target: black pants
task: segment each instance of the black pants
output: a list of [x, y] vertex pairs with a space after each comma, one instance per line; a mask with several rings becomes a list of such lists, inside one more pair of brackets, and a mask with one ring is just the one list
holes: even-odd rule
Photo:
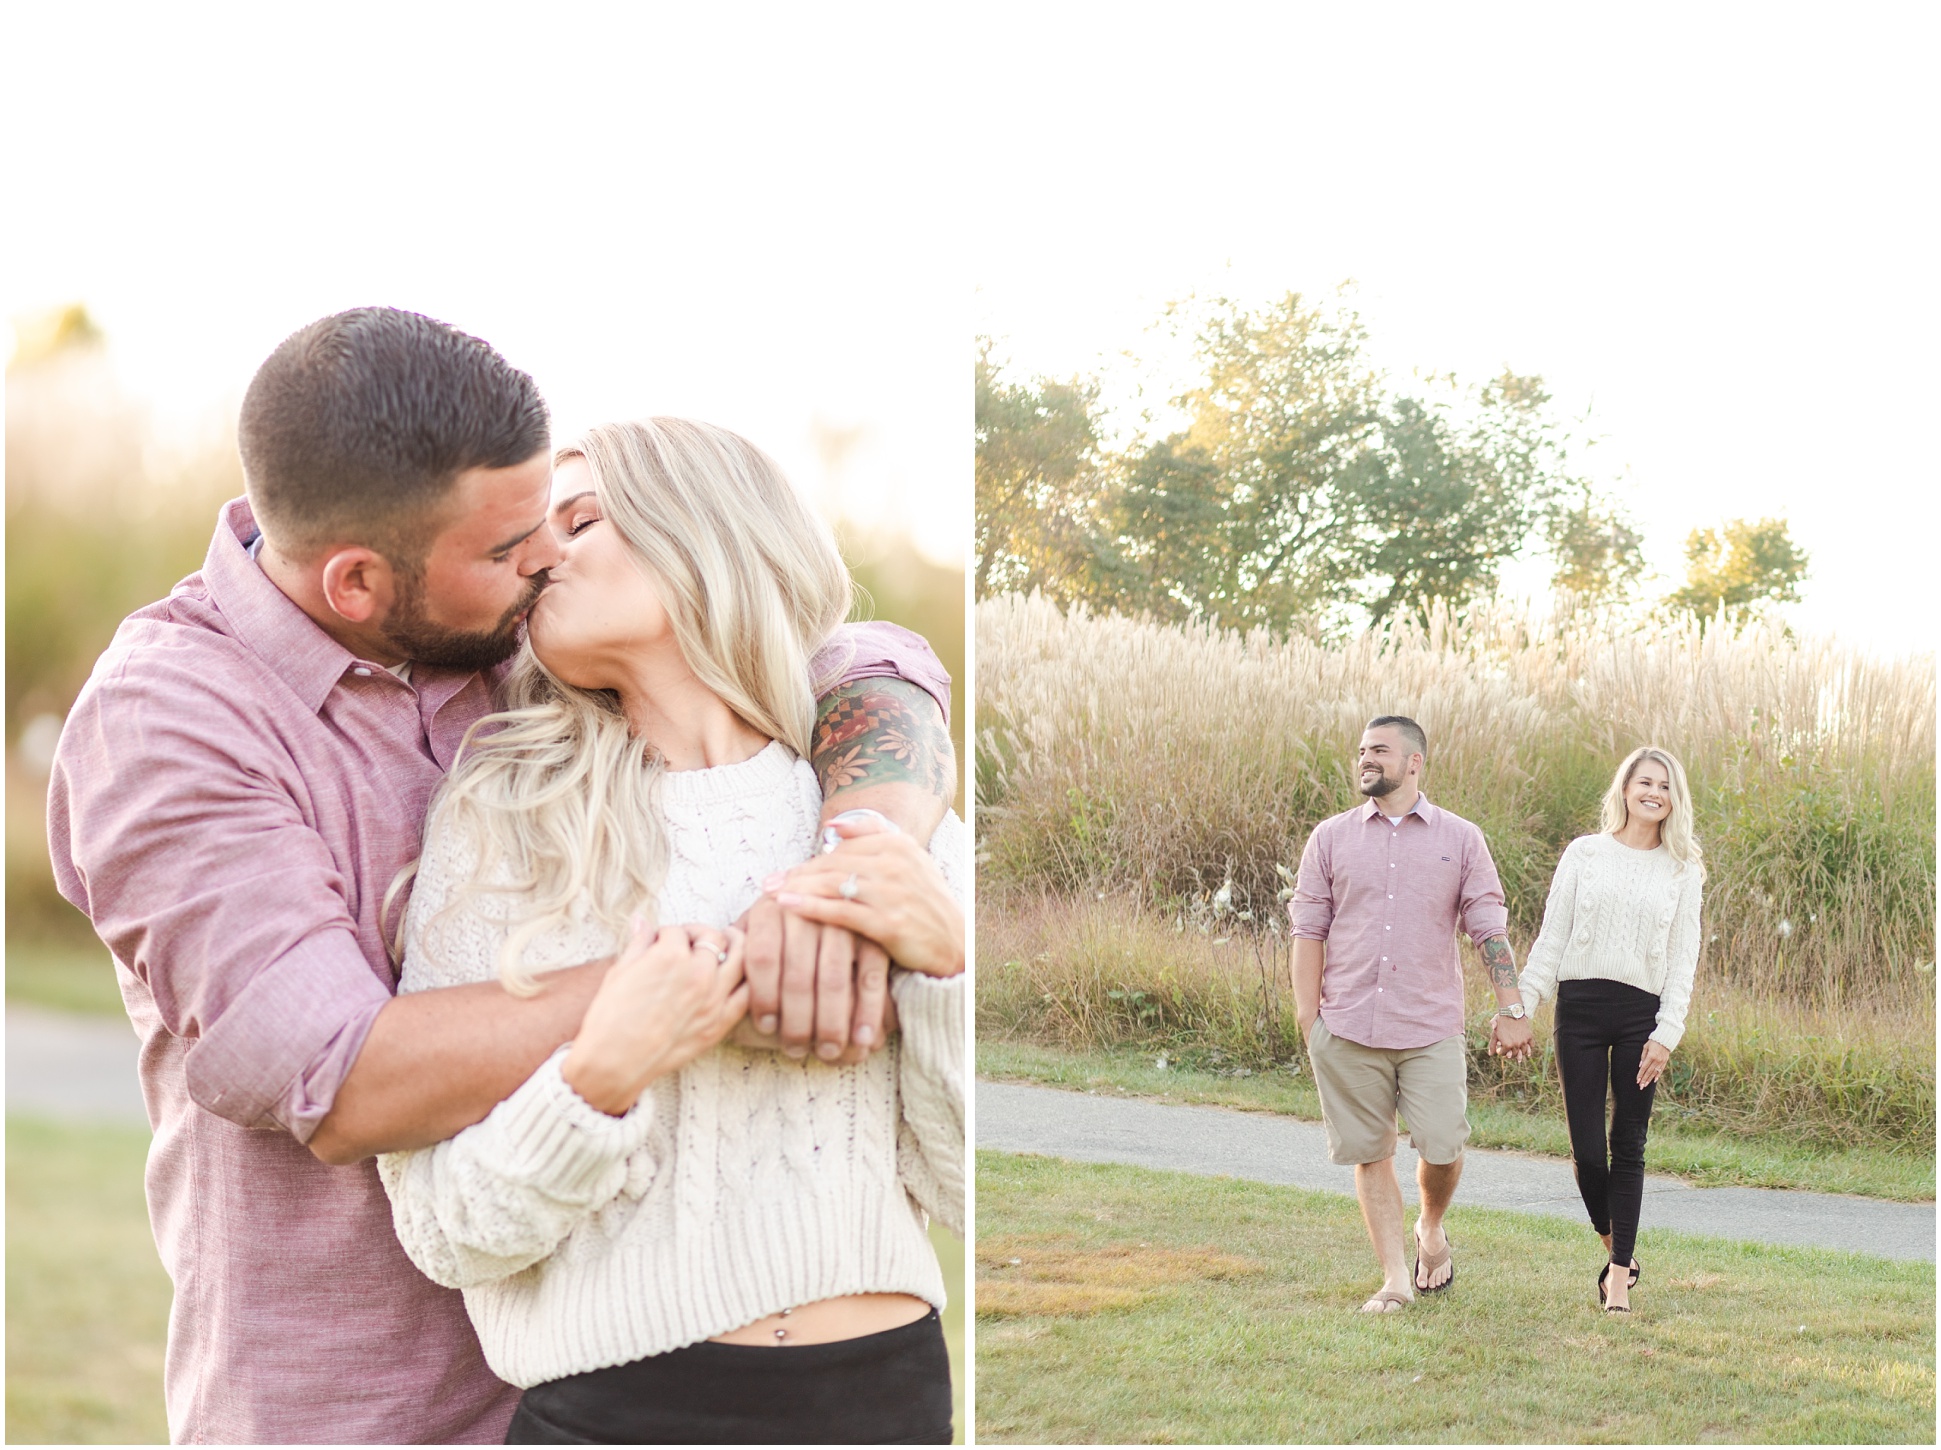
[[[1644, 1152], [1656, 1084], [1640, 1089], [1636, 1079], [1645, 1042], [1656, 1025], [1659, 997], [1627, 984], [1599, 979], [1565, 981], [1558, 987], [1554, 1035], [1578, 1186], [1596, 1232], [1612, 1234], [1611, 1262], [1629, 1265], [1633, 1256], [1644, 1185]], [[1613, 1101], [1606, 1154], [1606, 1086]]]
[[541, 1384], [526, 1390], [508, 1430], [507, 1443], [755, 1444], [792, 1443], [950, 1443], [953, 1432], [948, 1354], [936, 1311], [911, 1324], [869, 1336], [823, 1344], [771, 1348], [702, 1342], [633, 1362]]

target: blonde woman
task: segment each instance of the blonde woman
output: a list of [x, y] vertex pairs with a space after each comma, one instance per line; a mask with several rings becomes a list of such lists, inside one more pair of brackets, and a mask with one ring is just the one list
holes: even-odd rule
[[[1633, 1253], [1643, 1194], [1644, 1152], [1655, 1087], [1682, 1035], [1699, 949], [1703, 860], [1693, 829], [1691, 799], [1682, 765], [1667, 750], [1644, 745], [1623, 760], [1603, 800], [1600, 832], [1570, 842], [1553, 877], [1542, 927], [1518, 985], [1528, 1012], [1555, 988], [1554, 1040], [1580, 1194], [1608, 1253], [1597, 1278], [1599, 1300], [1608, 1312], [1630, 1312], [1629, 1290], [1643, 1272]], [[1605, 1109], [1607, 1084], [1612, 1102], [1607, 1152]]]
[[402, 991], [500, 977], [511, 991], [533, 991], [535, 973], [626, 948], [589, 1008], [579, 1035], [485, 1120], [437, 1146], [380, 1160], [400, 1242], [431, 1279], [461, 1289], [491, 1369], [525, 1391], [509, 1442], [949, 1441], [950, 1379], [937, 1311], [944, 1299], [925, 1214], [962, 1233], [964, 1186], [962, 824], [948, 816], [927, 851], [903, 836], [864, 833], [828, 855], [843, 916], [891, 951], [901, 1038], [853, 1067], [736, 1046], [748, 1000], [734, 919], [766, 888], [817, 881], [815, 872], [779, 879], [815, 850], [821, 795], [805, 757], [814, 708], [808, 661], [848, 609], [851, 584], [830, 536], [764, 455], [736, 435], [700, 423], [662, 419], [597, 428], [557, 457], [552, 521], [565, 554], [531, 613], [529, 647], [509, 679], [510, 705], [454, 771], [432, 813], [406, 925]]

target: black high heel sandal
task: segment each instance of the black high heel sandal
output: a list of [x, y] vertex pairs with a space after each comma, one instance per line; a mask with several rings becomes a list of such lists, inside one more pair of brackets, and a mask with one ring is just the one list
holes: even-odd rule
[[[1598, 1275], [1596, 1281], [1599, 1302], [1605, 1313], [1631, 1313], [1630, 1307], [1613, 1305], [1608, 1302], [1606, 1285], [1609, 1269], [1614, 1266], [1607, 1262]], [[1634, 1278], [1629, 1282], [1636, 1282]]]

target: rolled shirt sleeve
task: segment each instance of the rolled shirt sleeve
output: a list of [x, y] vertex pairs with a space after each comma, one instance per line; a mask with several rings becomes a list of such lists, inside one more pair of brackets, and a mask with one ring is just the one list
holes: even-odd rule
[[1497, 871], [1482, 832], [1471, 824], [1462, 859], [1462, 873], [1459, 898], [1459, 917], [1463, 930], [1479, 948], [1491, 937], [1506, 935], [1508, 920], [1506, 901]]
[[255, 759], [253, 736], [232, 705], [203, 681], [152, 663], [122, 670], [84, 693], [67, 721], [49, 790], [51, 856], [61, 893], [90, 917], [106, 946], [149, 987], [166, 1031], [189, 1042], [185, 1074], [196, 1104], [246, 1128], [282, 1128], [306, 1142], [328, 1111], [389, 991], [360, 945], [340, 866], [267, 751]]
[[875, 621], [842, 625], [811, 661], [811, 675], [819, 692], [867, 678], [897, 678], [923, 688], [937, 703], [947, 726], [951, 718], [951, 678], [927, 642], [912, 631], [889, 622]]
[[1288, 904], [1292, 936], [1297, 938], [1324, 941], [1328, 938], [1334, 911], [1331, 859], [1323, 822], [1312, 831], [1304, 847], [1296, 876], [1294, 893]]

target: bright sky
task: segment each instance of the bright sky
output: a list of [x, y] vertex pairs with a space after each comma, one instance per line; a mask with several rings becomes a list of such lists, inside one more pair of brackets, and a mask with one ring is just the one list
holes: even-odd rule
[[2, 314], [81, 299], [103, 324], [128, 381], [173, 419], [232, 405], [257, 362], [293, 327], [339, 307], [378, 301], [421, 309], [483, 335], [542, 382], [562, 427], [644, 411], [694, 414], [744, 430], [834, 510], [911, 532], [930, 556], [961, 561], [970, 531], [970, 333], [996, 332], [1022, 366], [1066, 374], [1136, 347], [1166, 301], [1197, 289], [1261, 298], [1353, 280], [1380, 356], [1393, 370], [1535, 371], [1606, 440], [1593, 459], [1646, 527], [1654, 567], [1675, 578], [1688, 530], [1736, 516], [1785, 515], [1814, 560], [1800, 622], [1894, 649], [1931, 646], [1935, 364], [1933, 26], [1914, 8], [1384, 6], [656, 6], [337, 3], [329, 7], [44, 5], [9, 9]]
[[1689, 530], [1735, 517], [1785, 516], [1812, 560], [1797, 624], [1892, 650], [1934, 647], [1937, 456], [1928, 441], [1940, 388], [1935, 247], [1936, 29], [1914, 8], [1727, 6], [1351, 6], [1169, 8], [1119, 26], [1082, 7], [995, 8], [979, 20], [992, 79], [978, 93], [990, 170], [979, 177], [976, 322], [1018, 365], [1047, 374], [1127, 370], [1113, 355], [1142, 348], [1166, 301], [1196, 291], [1265, 300], [1292, 289], [1319, 296], [1350, 277], [1380, 360], [1395, 373], [1446, 368], [1479, 380], [1507, 366], [1546, 377], [1562, 409], [1605, 438], [1590, 458], [1645, 527], [1651, 564], [1675, 583]]
[[234, 404], [259, 361], [296, 326], [343, 307], [380, 302], [428, 312], [484, 337], [540, 381], [562, 434], [593, 420], [652, 413], [695, 415], [744, 431], [835, 513], [908, 534], [935, 561], [963, 564], [970, 523], [972, 306], [962, 166], [944, 122], [965, 104], [959, 76], [932, 68], [948, 37], [897, 9], [855, 9], [840, 26], [807, 7], [620, 6], [334, 3], [327, 6], [13, 6], [7, 17], [5, 228], [0, 315], [81, 300], [104, 328], [121, 375], [167, 421], [188, 424]]

